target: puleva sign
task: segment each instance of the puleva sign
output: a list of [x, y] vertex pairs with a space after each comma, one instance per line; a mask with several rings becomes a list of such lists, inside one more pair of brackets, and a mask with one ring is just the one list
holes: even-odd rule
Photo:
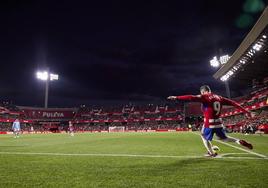
[[60, 118], [64, 117], [64, 113], [60, 112], [43, 112], [43, 117], [50, 118]]

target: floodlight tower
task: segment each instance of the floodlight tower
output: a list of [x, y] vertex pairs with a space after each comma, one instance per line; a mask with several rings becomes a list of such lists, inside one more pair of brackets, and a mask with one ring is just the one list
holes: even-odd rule
[[58, 74], [54, 74], [50, 73], [49, 69], [48, 69], [44, 71], [37, 71], [36, 74], [37, 79], [44, 81], [45, 81], [45, 97], [44, 108], [47, 108], [48, 106], [48, 102], [49, 86], [49, 82], [52, 81], [58, 80], [59, 78]]
[[[230, 56], [228, 55], [222, 55], [224, 56], [220, 56], [219, 58], [216, 56], [212, 57], [214, 58], [210, 60], [210, 65], [215, 68], [219, 68], [223, 66], [230, 58]], [[224, 82], [225, 84], [226, 94], [228, 98], [231, 98], [230, 89], [228, 79], [225, 79]]]

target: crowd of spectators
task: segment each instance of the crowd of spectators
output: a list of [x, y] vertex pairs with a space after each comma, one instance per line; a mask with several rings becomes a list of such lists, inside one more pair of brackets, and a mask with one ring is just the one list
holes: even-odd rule
[[[73, 121], [75, 131], [81, 131], [79, 132], [90, 131], [107, 131], [109, 128], [109, 126], [124, 126], [126, 130], [145, 130], [168, 129], [174, 129], [178, 127], [181, 127], [182, 107], [177, 105], [166, 105], [168, 104], [158, 105], [149, 104], [147, 105], [130, 105], [110, 107], [88, 107], [82, 106], [78, 108], [75, 112], [71, 121]], [[48, 123], [40, 121], [34, 120], [30, 123], [21, 122], [21, 130], [27, 132], [40, 132], [55, 131], [56, 126], [56, 132], [67, 131], [68, 129], [68, 121], [64, 120], [58, 124], [53, 123], [53, 120], [50, 119]], [[27, 120], [27, 114], [22, 111], [18, 108], [6, 104], [2, 105], [3, 113], [0, 113], [0, 118], [3, 120], [7, 120], [10, 122], [2, 122], [0, 126], [0, 131], [11, 131], [12, 124], [13, 120], [17, 118], [21, 120]], [[32, 119], [32, 116], [29, 116], [28, 119]], [[165, 120], [165, 118], [169, 118], [169, 120]], [[11, 112], [17, 112], [15, 113], [9, 113]]]
[[230, 131], [246, 133], [254, 133], [258, 130], [259, 126], [264, 125], [268, 125], [268, 109], [265, 109], [261, 110], [255, 111], [256, 115], [252, 118], [246, 118], [244, 114], [241, 114], [224, 118], [223, 119], [224, 124]]
[[148, 119], [155, 118], [153, 119], [162, 118], [177, 118], [181, 116], [182, 112], [182, 107], [176, 107], [178, 108], [170, 107], [170, 109], [168, 105], [162, 106], [154, 105], [150, 104], [152, 105], [140, 106], [129, 106], [131, 105], [120, 107], [119, 109], [118, 107], [112, 108], [94, 108], [84, 107], [84, 106], [79, 109], [75, 115], [74, 120], [117, 120], [138, 119]]
[[[266, 103], [267, 103], [268, 95], [268, 86], [261, 88], [258, 90], [251, 93], [247, 96], [241, 97], [237, 99], [235, 99], [241, 106], [245, 108], [249, 108], [253, 107], [253, 106], [263, 102]], [[232, 107], [230, 108], [231, 107], [223, 109], [223, 113], [228, 113], [236, 111], [234, 110], [236, 109]]]
[[236, 109], [232, 107], [223, 110], [223, 113], [228, 115], [223, 116], [223, 120], [224, 124], [228, 127], [229, 130], [236, 132], [250, 133], [254, 133], [258, 130], [258, 126], [268, 124], [268, 106], [267, 108], [268, 100], [268, 86], [264, 86], [250, 93], [248, 96], [241, 97], [236, 101], [243, 107], [254, 111], [256, 115], [255, 117], [247, 119], [244, 114], [239, 113], [235, 113]]

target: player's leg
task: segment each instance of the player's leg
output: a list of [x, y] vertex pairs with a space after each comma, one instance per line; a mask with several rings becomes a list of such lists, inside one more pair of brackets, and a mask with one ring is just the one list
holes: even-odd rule
[[234, 142], [240, 145], [247, 147], [249, 149], [253, 149], [253, 148], [252, 144], [249, 143], [244, 140], [240, 140], [236, 138], [231, 137], [226, 135], [225, 130], [224, 132], [223, 128], [217, 128], [216, 130], [216, 134], [222, 141], [227, 142]]
[[14, 136], [14, 138], [17, 138], [17, 132], [18, 132], [17, 128], [14, 128], [13, 132]]
[[212, 141], [213, 135], [213, 130], [209, 128], [205, 128], [203, 127], [201, 131], [201, 138], [206, 149], [207, 149], [208, 153], [210, 156], [214, 156], [215, 154], [213, 149], [212, 148], [211, 139]]

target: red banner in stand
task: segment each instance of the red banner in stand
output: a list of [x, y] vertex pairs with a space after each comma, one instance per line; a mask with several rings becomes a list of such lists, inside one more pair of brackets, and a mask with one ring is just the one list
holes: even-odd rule
[[[0, 118], [0, 122], [5, 123], [12, 123], [16, 120], [14, 118], [10, 119], [12, 118], [6, 118], [8, 119], [2, 118]], [[21, 123], [33, 123], [33, 120], [21, 120], [19, 119]]]

